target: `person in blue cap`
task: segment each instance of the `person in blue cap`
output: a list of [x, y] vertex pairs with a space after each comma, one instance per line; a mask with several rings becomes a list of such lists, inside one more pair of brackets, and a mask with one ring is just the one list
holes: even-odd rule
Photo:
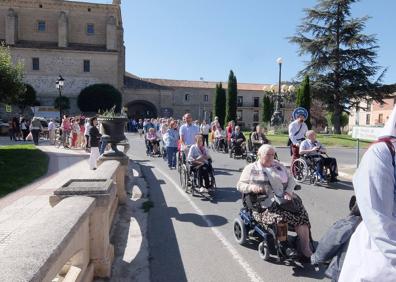
[[290, 150], [292, 158], [292, 162], [296, 159], [300, 157], [299, 152], [299, 146], [302, 141], [305, 140], [305, 135], [308, 130], [308, 128], [305, 122], [308, 116], [308, 114], [307, 110], [301, 107], [299, 107], [293, 111], [293, 117], [294, 121], [290, 123], [288, 128], [289, 138], [288, 145], [290, 146]]

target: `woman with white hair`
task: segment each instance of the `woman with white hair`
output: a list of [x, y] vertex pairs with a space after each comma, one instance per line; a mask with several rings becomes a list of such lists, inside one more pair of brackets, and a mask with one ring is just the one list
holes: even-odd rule
[[[304, 259], [308, 261], [312, 253], [310, 246], [310, 233], [309, 229], [310, 225], [308, 214], [302, 204], [293, 193], [296, 184], [289, 172], [280, 162], [274, 160], [275, 152], [275, 148], [268, 144], [264, 144], [259, 148], [257, 161], [246, 166], [243, 171], [237, 184], [238, 191], [246, 194], [250, 193], [257, 194], [267, 194], [269, 200], [265, 209], [257, 211], [253, 211], [253, 216], [255, 220], [265, 225], [282, 223], [286, 222], [294, 227], [299, 238], [299, 247]], [[294, 201], [294, 210], [282, 208], [278, 203], [286, 201]]]

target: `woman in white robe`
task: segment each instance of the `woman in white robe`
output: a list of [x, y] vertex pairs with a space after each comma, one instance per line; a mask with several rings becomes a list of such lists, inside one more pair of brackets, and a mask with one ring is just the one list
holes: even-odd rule
[[[379, 281], [384, 282], [389, 281], [396, 282], [396, 194], [395, 169], [392, 163], [392, 154], [385, 142], [380, 142], [371, 146], [365, 154], [358, 169], [353, 178], [353, 182], [358, 204], [363, 220], [352, 235], [342, 269], [340, 274], [339, 281], [343, 282], [366, 281]], [[396, 108], [394, 108], [390, 119], [385, 127], [383, 136], [392, 137], [396, 137]], [[396, 138], [391, 140], [394, 147], [396, 144]]]

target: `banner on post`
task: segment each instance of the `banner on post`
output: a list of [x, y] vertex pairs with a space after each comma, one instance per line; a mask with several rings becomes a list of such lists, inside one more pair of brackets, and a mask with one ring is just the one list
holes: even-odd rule
[[356, 139], [360, 139], [372, 141], [379, 139], [377, 138], [381, 135], [383, 128], [384, 127], [378, 127], [360, 126], [354, 126], [352, 130], [352, 138]]

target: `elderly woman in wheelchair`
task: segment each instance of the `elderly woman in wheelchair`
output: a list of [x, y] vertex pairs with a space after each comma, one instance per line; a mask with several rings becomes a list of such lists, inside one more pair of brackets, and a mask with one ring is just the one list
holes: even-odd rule
[[[308, 169], [315, 175], [310, 175], [313, 182], [319, 181], [317, 182], [324, 183], [327, 179], [331, 182], [336, 182], [338, 174], [337, 169], [337, 162], [335, 158], [328, 157], [327, 155], [323, 156], [323, 154], [326, 154], [326, 150], [320, 142], [316, 140], [316, 134], [314, 130], [309, 130], [306, 134], [307, 139], [300, 144], [299, 153], [302, 158], [307, 163]], [[294, 166], [292, 164], [292, 172]], [[329, 170], [329, 174], [327, 174], [327, 170]]]
[[191, 147], [188, 154], [187, 161], [189, 165], [189, 171], [193, 172], [195, 178], [198, 180], [199, 192], [203, 193], [204, 192], [210, 192], [207, 190], [213, 188], [213, 182], [212, 178], [213, 174], [213, 169], [211, 163], [212, 163], [211, 158], [207, 149], [204, 145], [204, 140], [202, 135], [196, 135], [195, 137], [196, 143], [193, 145]]
[[244, 196], [244, 208], [241, 209], [240, 216], [234, 222], [234, 234], [237, 240], [240, 244], [244, 243], [248, 235], [257, 234], [261, 236], [263, 240], [259, 245], [259, 253], [262, 258], [268, 260], [270, 251], [275, 249], [279, 259], [282, 258], [295, 258], [297, 253], [293, 247], [288, 244], [287, 231], [288, 224], [296, 231], [298, 239], [298, 249], [303, 258], [308, 258], [312, 255], [310, 225], [308, 214], [304, 207], [300, 198], [293, 192], [296, 187], [296, 183], [284, 166], [274, 159], [275, 149], [270, 144], [265, 144], [260, 147], [258, 151], [258, 160], [244, 168], [237, 186], [238, 191], [242, 192]]

